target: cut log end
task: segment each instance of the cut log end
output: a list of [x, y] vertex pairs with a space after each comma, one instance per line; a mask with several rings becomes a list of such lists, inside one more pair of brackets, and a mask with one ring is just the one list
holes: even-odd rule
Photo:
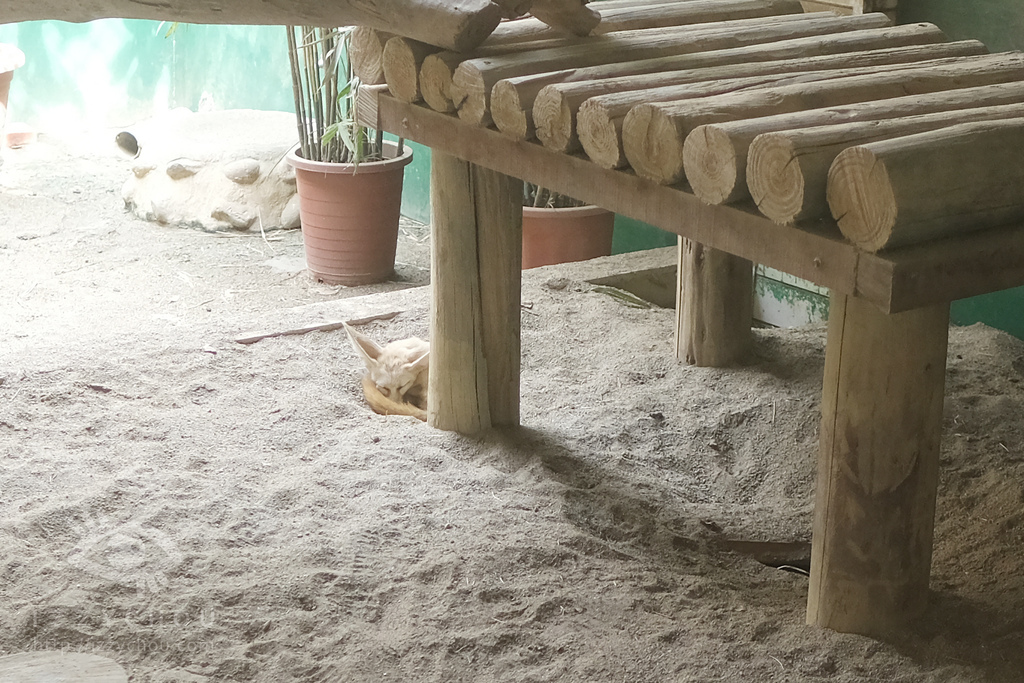
[[420, 69], [419, 83], [422, 98], [432, 110], [445, 113], [454, 112], [456, 108], [451, 97], [452, 74], [459, 58], [457, 53], [446, 52], [426, 56]]
[[457, 107], [460, 119], [467, 123], [484, 126], [490, 124], [490, 117], [488, 109], [488, 94], [484, 78], [480, 71], [467, 63], [463, 63], [455, 70], [452, 81], [451, 92], [453, 104]]
[[783, 135], [768, 133], [756, 137], [748, 151], [746, 182], [752, 198], [762, 214], [779, 224], [792, 224], [801, 211], [804, 201], [805, 181], [798, 159], [789, 138]]
[[491, 116], [497, 128], [503, 133], [517, 140], [524, 140], [533, 137], [532, 117], [523, 109], [516, 88], [507, 81], [499, 81], [493, 87], [491, 93]]
[[405, 102], [415, 102], [421, 99], [419, 83], [419, 74], [422, 57], [416, 53], [420, 52], [418, 44], [413, 41], [400, 37], [394, 37], [387, 41], [383, 54], [383, 70], [389, 90], [393, 96]]
[[673, 184], [683, 179], [684, 175], [683, 158], [683, 145], [685, 138], [681, 136], [673, 119], [653, 105], [643, 104], [635, 107], [627, 114], [622, 124], [622, 149], [629, 163], [638, 175], [665, 185]]
[[358, 26], [352, 32], [349, 53], [353, 72], [363, 84], [379, 84], [385, 81], [383, 66], [383, 53], [386, 42], [394, 35], [363, 26]]
[[586, 101], [580, 108], [577, 115], [577, 132], [580, 142], [589, 158], [600, 167], [608, 169], [618, 168], [626, 164], [626, 159], [622, 151], [621, 141], [621, 120], [610, 117], [604, 108]]
[[713, 126], [705, 125], [697, 128], [687, 136], [683, 148], [684, 171], [691, 188], [698, 197], [709, 204], [717, 205], [737, 201], [739, 193], [737, 185], [745, 185], [738, 176], [737, 155], [730, 138], [725, 132]]
[[535, 99], [533, 107], [533, 118], [537, 137], [545, 147], [561, 152], [573, 151], [579, 147], [579, 140], [576, 135], [572, 112], [564, 95], [561, 91], [553, 87], [545, 87], [540, 91]]
[[897, 203], [889, 175], [884, 163], [870, 150], [863, 147], [851, 147], [839, 154], [829, 171], [828, 184], [828, 202], [833, 216], [838, 222], [841, 232], [858, 247], [866, 251], [875, 252], [883, 248], [891, 239], [897, 216]]

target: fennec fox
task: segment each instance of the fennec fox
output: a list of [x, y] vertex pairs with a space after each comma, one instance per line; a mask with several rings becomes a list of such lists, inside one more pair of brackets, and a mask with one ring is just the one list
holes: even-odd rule
[[353, 347], [364, 362], [368, 371], [362, 382], [365, 399], [375, 412], [385, 415], [411, 415], [426, 421], [427, 386], [429, 355], [429, 344], [417, 338], [413, 338], [395, 341], [383, 347], [346, 324], [345, 328]]

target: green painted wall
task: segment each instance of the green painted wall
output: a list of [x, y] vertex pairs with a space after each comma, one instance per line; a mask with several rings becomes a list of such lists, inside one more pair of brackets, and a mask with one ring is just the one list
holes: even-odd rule
[[675, 245], [677, 241], [676, 235], [637, 220], [620, 215], [616, 215], [612, 247], [613, 254], [617, 254]]
[[285, 38], [281, 27], [179, 25], [168, 37], [169, 24], [147, 21], [111, 19], [78, 24], [53, 21], [0, 25], [0, 41], [17, 45], [26, 55], [26, 65], [15, 73], [10, 98], [10, 119], [29, 123], [43, 130], [125, 126], [167, 109], [182, 106], [197, 110], [204, 95], [213, 109], [244, 108], [289, 111], [293, 110]]
[[412, 162], [406, 168], [404, 179], [402, 205], [401, 214], [423, 223], [430, 223], [430, 148], [416, 143], [408, 143], [414, 150]]
[[898, 11], [898, 23], [907, 23], [925, 21], [936, 24], [952, 39], [979, 39], [994, 51], [1024, 48], [1024, 4], [1019, 0], [899, 0]]

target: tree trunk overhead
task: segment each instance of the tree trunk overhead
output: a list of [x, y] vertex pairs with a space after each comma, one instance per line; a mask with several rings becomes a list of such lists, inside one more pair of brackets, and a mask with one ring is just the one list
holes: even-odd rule
[[81, 22], [104, 18], [121, 18], [176, 21], [200, 24], [303, 25], [330, 26], [358, 25], [401, 35], [445, 48], [462, 51], [478, 46], [497, 26], [502, 16], [502, 8], [488, 0], [460, 0], [456, 3], [449, 0], [290, 0], [286, 2], [254, 2], [250, 0], [221, 0], [215, 3], [198, 0], [163, 0], [156, 2], [137, 0], [96, 0], [92, 2], [77, 2], [70, 0], [41, 0], [37, 2], [5, 2], [0, 8], [0, 24], [45, 19]]

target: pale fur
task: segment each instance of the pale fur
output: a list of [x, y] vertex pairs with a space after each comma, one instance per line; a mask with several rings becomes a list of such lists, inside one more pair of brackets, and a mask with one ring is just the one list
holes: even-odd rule
[[374, 411], [383, 414], [413, 414], [423, 419], [418, 412], [402, 412], [395, 404], [411, 404], [421, 412], [426, 410], [429, 361], [429, 344], [417, 337], [392, 342], [383, 347], [367, 337], [357, 332], [346, 324], [345, 328], [353, 347], [368, 369], [367, 377], [377, 389], [377, 393], [368, 390], [364, 381], [364, 394]]

